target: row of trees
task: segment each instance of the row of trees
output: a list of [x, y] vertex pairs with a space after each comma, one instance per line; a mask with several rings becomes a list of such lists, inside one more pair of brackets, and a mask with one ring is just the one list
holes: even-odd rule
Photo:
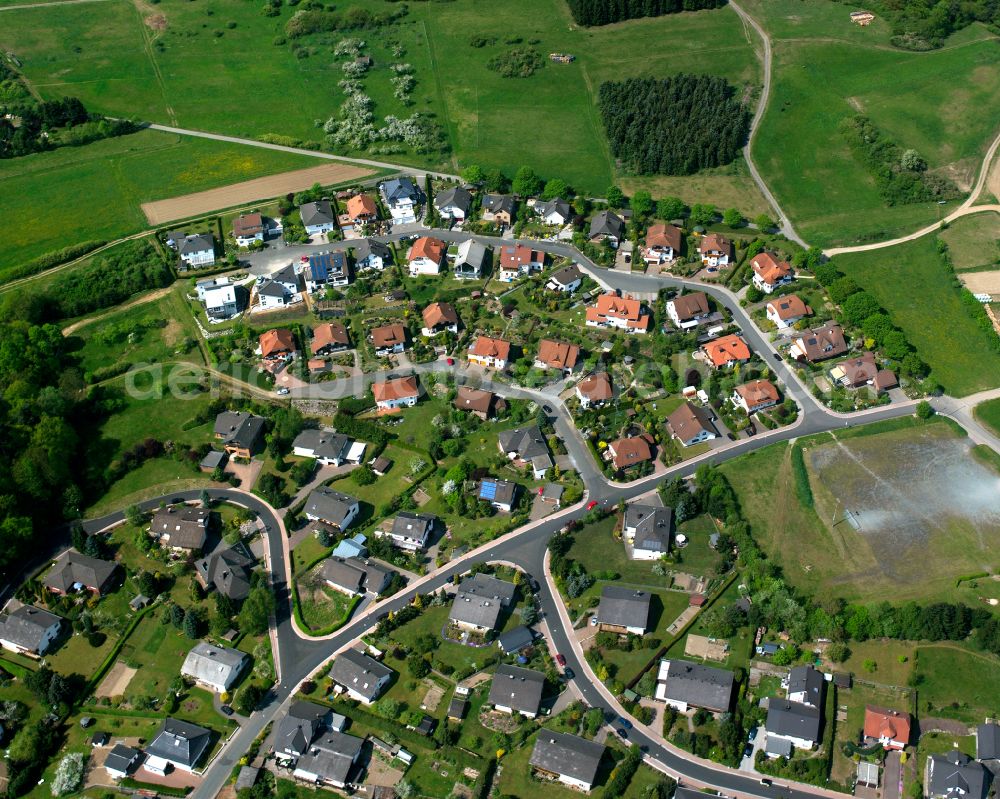
[[665, 79], [639, 78], [605, 82], [600, 87], [598, 105], [613, 153], [629, 170], [639, 174], [691, 174], [700, 170], [730, 163], [736, 158], [747, 139], [750, 123], [750, 111], [736, 96], [735, 89], [724, 78], [708, 75], [691, 75], [682, 73]]
[[892, 23], [894, 35], [892, 39], [893, 44], [907, 49], [922, 50], [940, 47], [947, 37], [975, 22], [981, 22], [995, 30], [1000, 23], [1000, 6], [993, 0], [964, 0], [958, 3], [951, 0], [875, 0], [868, 6], [888, 18]]
[[579, 24], [589, 26], [599, 26], [636, 18], [657, 16], [674, 13], [721, 7], [727, 0], [566, 0], [575, 21]]

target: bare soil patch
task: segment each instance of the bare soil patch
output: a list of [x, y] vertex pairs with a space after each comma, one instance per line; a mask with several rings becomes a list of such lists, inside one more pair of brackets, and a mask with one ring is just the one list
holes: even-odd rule
[[136, 668], [129, 667], [123, 662], [118, 660], [98, 686], [94, 694], [97, 698], [123, 696], [131, 680], [137, 672]]
[[966, 288], [973, 293], [984, 293], [997, 296], [1000, 296], [1000, 270], [995, 271], [971, 272], [965, 272], [959, 273], [959, 278]]
[[280, 196], [292, 192], [304, 190], [316, 183], [328, 185], [357, 180], [372, 174], [371, 170], [340, 163], [331, 163], [318, 166], [245, 181], [209, 190], [142, 204], [142, 209], [149, 223], [155, 225]]
[[151, 29], [157, 32], [161, 32], [167, 29], [167, 19], [165, 15], [161, 14], [155, 14], [144, 18], [144, 24]]

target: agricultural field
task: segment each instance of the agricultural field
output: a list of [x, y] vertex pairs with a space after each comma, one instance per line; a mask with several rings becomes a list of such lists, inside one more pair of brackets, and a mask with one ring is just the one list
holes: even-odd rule
[[[113, 239], [145, 229], [147, 223], [140, 206], [143, 202], [189, 193], [278, 172], [315, 165], [316, 161], [309, 157], [146, 130], [132, 135], [97, 142], [78, 148], [71, 147], [0, 162], [0, 180], [6, 189], [0, 197], [0, 213], [6, 221], [5, 246], [0, 253], [0, 280], [4, 270], [47, 252], [86, 240]], [[115, 8], [118, 4], [113, 1], [79, 7]]]
[[993, 211], [960, 218], [949, 224], [948, 228], [939, 233], [939, 237], [948, 245], [950, 257], [954, 268], [958, 271], [969, 269], [973, 270], [988, 267], [997, 268], [1000, 261], [1000, 216]]
[[797, 498], [788, 444], [779, 444], [720, 466], [733, 485], [756, 538], [792, 584], [820, 600], [842, 597], [850, 601], [944, 600], [953, 597], [956, 577], [996, 567], [1000, 554], [993, 543], [1000, 521], [993, 502], [997, 477], [994, 471], [970, 456], [967, 440], [956, 435], [944, 422], [904, 426], [874, 435], [858, 435], [837, 441], [825, 434], [809, 442], [804, 453], [814, 505], [808, 508]]
[[773, 40], [774, 64], [772, 95], [753, 150], [760, 170], [804, 238], [812, 244], [826, 246], [891, 238], [937, 220], [949, 207], [930, 203], [886, 207], [865, 168], [853, 155], [838, 127], [843, 120], [861, 112], [903, 148], [915, 148], [927, 161], [931, 170], [949, 177], [965, 191], [973, 184], [982, 155], [995, 134], [993, 127], [1000, 79], [1000, 66], [994, 57], [995, 37], [976, 25], [956, 34], [943, 49], [920, 53], [900, 50], [889, 46], [889, 27], [882, 21], [863, 29], [851, 24], [845, 8], [818, 0], [751, 0], [746, 7], [768, 30]]
[[[953, 279], [936, 250], [933, 237], [925, 237], [889, 248], [835, 256], [833, 264], [876, 297], [931, 369], [931, 376], [949, 395], [962, 396], [1000, 385], [1000, 355], [993, 348], [994, 332], [980, 329], [962, 303]], [[934, 306], [935, 313], [927, 314], [928, 303]], [[962, 341], [962, 347], [953, 346], [954, 341]]]

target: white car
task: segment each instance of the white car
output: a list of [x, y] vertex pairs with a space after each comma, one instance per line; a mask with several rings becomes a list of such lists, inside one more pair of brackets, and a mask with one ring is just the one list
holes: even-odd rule
[[282, 387], [278, 389], [277, 390], [277, 394], [282, 396], [290, 394], [289, 393], [289, 389], [286, 387]]

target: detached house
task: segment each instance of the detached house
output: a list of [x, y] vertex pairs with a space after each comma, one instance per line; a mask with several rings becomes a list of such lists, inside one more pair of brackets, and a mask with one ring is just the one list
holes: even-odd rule
[[812, 314], [812, 309], [807, 305], [796, 295], [788, 295], [768, 302], [766, 308], [767, 319], [772, 322], [780, 329], [785, 329], [792, 326], [801, 319]]
[[609, 443], [606, 452], [605, 459], [611, 461], [615, 469], [620, 470], [653, 460], [653, 449], [650, 441], [646, 435], [641, 435], [628, 438], [623, 438]]
[[221, 647], [205, 642], [199, 642], [187, 655], [181, 667], [181, 675], [193, 681], [198, 685], [216, 693], [228, 692], [238, 679], [248, 663], [248, 655], [238, 650]]
[[321, 323], [313, 328], [313, 336], [310, 343], [310, 348], [313, 355], [322, 356], [350, 348], [350, 339], [346, 327], [338, 322]]
[[484, 221], [493, 222], [502, 228], [512, 226], [516, 209], [516, 202], [512, 194], [484, 194], [482, 198], [482, 217]]
[[769, 751], [783, 751], [773, 744], [783, 742], [797, 749], [810, 750], [821, 740], [821, 731], [822, 721], [820, 708], [789, 700], [773, 697], [769, 700], [766, 727]]
[[287, 329], [272, 329], [259, 336], [259, 352], [263, 361], [291, 361], [297, 356], [298, 352], [293, 333]]
[[743, 364], [749, 361], [751, 357], [751, 352], [745, 341], [739, 335], [731, 334], [706, 343], [701, 347], [706, 361], [713, 369], [727, 369], [739, 364]]
[[704, 320], [711, 315], [707, 295], [703, 292], [693, 292], [673, 298], [666, 303], [666, 312], [673, 323], [678, 329], [687, 330], [696, 327]]
[[355, 266], [358, 271], [375, 270], [380, 272], [386, 267], [392, 264], [392, 253], [389, 245], [370, 239], [360, 239], [353, 245], [355, 262]]
[[805, 332], [795, 337], [790, 348], [790, 356], [796, 360], [802, 360], [814, 363], [836, 357], [847, 352], [848, 348], [842, 329], [839, 324], [831, 321], [820, 327]]
[[215, 245], [213, 235], [207, 234], [186, 235], [178, 244], [178, 253], [181, 261], [191, 267], [197, 267], [215, 264]]
[[502, 339], [479, 335], [468, 351], [468, 359], [470, 363], [474, 363], [483, 367], [501, 370], [506, 368], [510, 355], [511, 343]]
[[337, 491], [327, 486], [320, 486], [309, 494], [303, 511], [309, 521], [320, 521], [337, 528], [342, 532], [347, 530], [359, 513], [359, 504], [356, 498]]
[[776, 387], [768, 380], [758, 379], [736, 387], [731, 399], [734, 405], [741, 408], [749, 415], [763, 409], [777, 405], [780, 400], [780, 396]]
[[538, 352], [535, 359], [534, 367], [544, 369], [554, 369], [568, 376], [576, 369], [580, 354], [580, 348], [576, 345], [544, 339], [539, 342]]
[[118, 573], [118, 565], [114, 562], [90, 557], [80, 553], [74, 549], [70, 549], [57, 558], [55, 564], [44, 578], [43, 583], [46, 588], [55, 594], [64, 595], [81, 591], [87, 591], [98, 596], [103, 595]]
[[363, 748], [364, 739], [338, 731], [330, 730], [321, 733], [313, 739], [307, 750], [298, 758], [292, 775], [298, 780], [322, 786], [329, 786], [343, 790], [347, 788]]
[[610, 377], [607, 372], [598, 372], [579, 381], [576, 386], [575, 393], [580, 402], [581, 408], [586, 410], [592, 406], [599, 407], [613, 399], [613, 389]]
[[308, 293], [314, 293], [327, 286], [340, 287], [347, 286], [350, 282], [350, 273], [345, 253], [341, 252], [314, 253], [308, 257], [308, 262], [301, 273]]
[[574, 789], [587, 793], [593, 788], [605, 749], [604, 745], [573, 735], [542, 729], [539, 733], [529, 761], [530, 765], [535, 772], [544, 778], [554, 779]]
[[359, 194], [347, 199], [345, 219], [348, 225], [358, 230], [378, 219], [378, 209], [375, 200], [367, 194]]
[[22, 606], [0, 618], [0, 646], [15, 653], [40, 656], [45, 654], [58, 638], [62, 630], [62, 619], [48, 611], [29, 605]]
[[237, 315], [242, 309], [246, 292], [243, 287], [229, 282], [228, 278], [218, 278], [210, 285], [199, 289], [199, 294], [204, 304], [206, 314], [210, 321], [224, 321]]
[[212, 731], [187, 722], [168, 717], [158, 733], [146, 747], [146, 759], [142, 767], [162, 777], [166, 774], [170, 766], [189, 773], [193, 772], [208, 750], [213, 738]]
[[647, 629], [651, 598], [648, 592], [611, 584], [607, 584], [603, 587], [597, 612], [598, 628], [603, 631], [625, 634], [643, 635]]
[[472, 388], [465, 386], [458, 386], [453, 404], [456, 409], [472, 413], [479, 418], [484, 421], [494, 418], [499, 410], [506, 407], [504, 400], [495, 396], [492, 392]]
[[490, 253], [488, 248], [484, 245], [470, 239], [459, 243], [453, 267], [454, 276], [459, 279], [480, 279], [484, 274], [489, 264]]
[[217, 415], [214, 426], [214, 434], [216, 439], [222, 443], [226, 452], [237, 457], [250, 458], [261, 441], [266, 424], [266, 419], [251, 413], [239, 411], [225, 411]]
[[664, 555], [669, 553], [673, 539], [674, 525], [674, 513], [672, 508], [636, 503], [631, 503], [625, 506], [622, 530], [623, 538], [631, 547], [631, 557], [635, 560], [657, 560]]
[[644, 333], [648, 332], [650, 321], [650, 316], [642, 312], [642, 305], [640, 301], [626, 297], [619, 297], [616, 292], [609, 292], [598, 296], [596, 305], [586, 308], [586, 325], [593, 327], [607, 327], [619, 329], [629, 333]]
[[518, 500], [518, 484], [509, 481], [492, 478], [486, 478], [481, 481], [477, 493], [477, 499], [491, 503], [493, 507], [502, 512], [510, 513]]
[[424, 198], [423, 194], [407, 176], [386, 180], [379, 185], [379, 190], [386, 206], [389, 210], [395, 224], [408, 224], [416, 221], [416, 212], [417, 208]]
[[656, 698], [683, 713], [687, 712], [689, 708], [702, 708], [714, 713], [727, 713], [731, 707], [734, 685], [734, 677], [732, 672], [721, 669], [680, 660], [664, 660], [660, 663], [657, 679]]
[[485, 574], [477, 573], [460, 584], [449, 615], [449, 622], [461, 628], [482, 633], [496, 629], [502, 610], [512, 604], [516, 591], [516, 585]]
[[435, 516], [428, 514], [415, 513], [408, 511], [400, 511], [390, 525], [383, 521], [383, 526], [375, 530], [375, 536], [385, 538], [398, 548], [408, 551], [418, 551], [424, 549], [435, 527], [437, 520]]
[[273, 741], [273, 749], [276, 760], [285, 766], [294, 766], [295, 762], [309, 750], [309, 746], [316, 736], [327, 730], [341, 732], [346, 724], [346, 718], [325, 707], [309, 701], [295, 701], [290, 706], [286, 714], [276, 724]]
[[581, 286], [583, 279], [583, 273], [576, 264], [562, 268], [551, 274], [545, 288], [550, 290], [568, 294], [576, 291]]
[[566, 201], [560, 198], [555, 198], [548, 201], [540, 201], [535, 203], [533, 210], [536, 215], [539, 216], [544, 224], [556, 226], [563, 226], [567, 224], [572, 217], [572, 210], [570, 204]]
[[467, 189], [460, 187], [451, 187], [442, 190], [437, 193], [434, 200], [435, 207], [439, 214], [444, 218], [458, 222], [464, 221], [467, 217], [472, 204], [472, 196]]
[[390, 581], [392, 572], [369, 560], [354, 556], [343, 558], [334, 556], [325, 560], [320, 567], [319, 576], [324, 583], [335, 590], [350, 596], [358, 596], [366, 594], [378, 595], [384, 590]]
[[302, 299], [299, 291], [290, 292], [285, 284], [269, 279], [265, 279], [255, 288], [258, 304], [263, 309], [274, 309], [283, 308], [298, 302]]
[[787, 262], [778, 260], [768, 252], [761, 252], [751, 260], [753, 275], [752, 281], [754, 286], [765, 294], [771, 294], [779, 287], [791, 282], [794, 276], [791, 266]]
[[313, 458], [325, 465], [341, 466], [346, 463], [361, 463], [367, 445], [363, 442], [356, 442], [347, 436], [343, 434], [321, 429], [308, 428], [302, 430], [293, 441], [293, 452], [296, 456]]
[[683, 235], [681, 229], [671, 224], [657, 224], [650, 226], [647, 230], [645, 238], [645, 245], [642, 250], [643, 259], [649, 265], [656, 265], [673, 262], [681, 254]]
[[447, 248], [444, 242], [438, 239], [430, 237], [421, 237], [416, 240], [410, 249], [407, 257], [409, 268], [410, 277], [421, 275], [434, 275], [439, 274], [446, 252]]
[[384, 357], [391, 354], [403, 352], [406, 347], [406, 329], [402, 324], [396, 323], [374, 328], [368, 333], [368, 338], [377, 356]]
[[733, 243], [728, 239], [720, 234], [710, 233], [703, 236], [700, 241], [697, 250], [704, 266], [715, 268], [723, 268], [728, 266], [733, 257]]
[[500, 249], [500, 257], [498, 279], [502, 282], [509, 283], [515, 281], [518, 277], [527, 275], [534, 271], [543, 269], [545, 254], [540, 251], [532, 250], [529, 246], [522, 244], [503, 244]]
[[368, 705], [376, 700], [393, 675], [393, 670], [365, 654], [349, 648], [336, 657], [329, 673], [330, 678], [344, 689], [351, 698]]
[[599, 243], [608, 242], [613, 248], [617, 248], [625, 236], [625, 223], [621, 218], [611, 211], [605, 210], [600, 212], [592, 219], [589, 231], [589, 241], [595, 244]]
[[196, 552], [203, 548], [207, 537], [207, 529], [210, 513], [208, 509], [198, 507], [181, 505], [162, 508], [155, 513], [151, 520], [150, 531], [159, 541], [161, 545], [172, 550]]
[[336, 219], [331, 204], [328, 200], [323, 199], [318, 201], [305, 203], [300, 207], [300, 217], [306, 233], [309, 236], [328, 233], [336, 227]]
[[953, 750], [943, 755], [932, 755], [927, 759], [925, 789], [926, 795], [932, 799], [985, 799], [989, 793], [991, 774], [985, 767], [960, 751]]
[[695, 405], [690, 402], [685, 402], [667, 417], [667, 426], [672, 436], [678, 440], [685, 447], [690, 446], [714, 439], [718, 437], [718, 432], [713, 423], [713, 413], [707, 408]]
[[389, 411], [405, 407], [411, 407], [417, 404], [419, 397], [419, 386], [416, 376], [411, 375], [406, 377], [396, 378], [372, 384], [372, 390], [378, 409], [384, 411]]
[[265, 233], [264, 221], [260, 213], [242, 214], [232, 221], [232, 232], [237, 245], [241, 247], [247, 247], [256, 241], [263, 242]]
[[882, 708], [866, 704], [864, 721], [863, 734], [866, 744], [878, 742], [886, 749], [902, 751], [909, 743], [912, 725], [912, 717], [908, 713]]
[[553, 464], [546, 440], [540, 429], [536, 425], [512, 430], [500, 431], [498, 438], [498, 447], [507, 457], [517, 465], [522, 467], [530, 465], [535, 479], [542, 479]]
[[836, 382], [848, 388], [859, 388], [866, 385], [870, 385], [878, 395], [899, 385], [894, 372], [879, 368], [873, 353], [864, 351], [860, 356], [840, 362], [830, 370], [829, 375]]
[[545, 679], [544, 675], [536, 671], [506, 664], [499, 664], [493, 678], [487, 701], [497, 711], [509, 714], [518, 713], [530, 719], [535, 718], [538, 714], [544, 689]]
[[220, 551], [213, 552], [209, 557], [199, 559], [195, 565], [196, 579], [208, 591], [214, 589], [231, 600], [239, 602], [245, 599], [249, 594], [251, 583], [251, 573], [254, 560], [252, 555], [242, 542], [237, 543]]
[[432, 337], [444, 332], [458, 333], [460, 321], [457, 312], [452, 304], [443, 302], [436, 302], [425, 307], [422, 313], [423, 321], [422, 335]]

